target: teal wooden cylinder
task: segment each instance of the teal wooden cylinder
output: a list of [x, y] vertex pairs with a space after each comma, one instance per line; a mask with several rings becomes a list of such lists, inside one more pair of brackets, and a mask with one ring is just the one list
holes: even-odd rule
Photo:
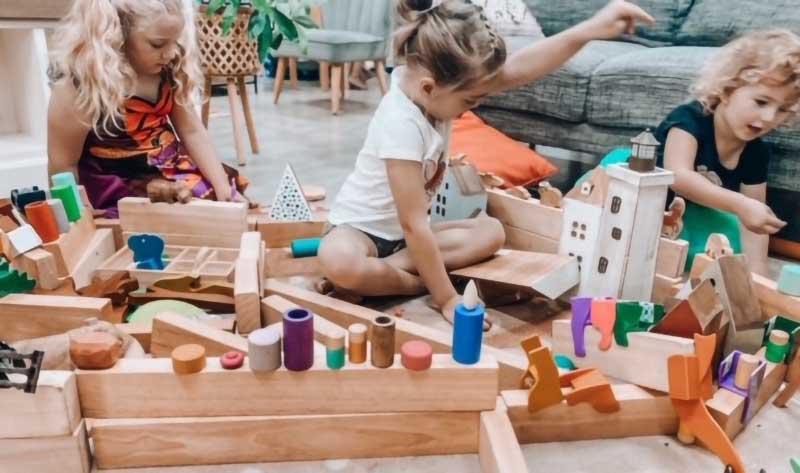
[[51, 192], [52, 198], [56, 198], [62, 201], [69, 221], [75, 222], [81, 219], [81, 208], [72, 187], [72, 186], [67, 185], [52, 187]]
[[793, 296], [800, 296], [800, 265], [792, 264], [786, 264], [781, 269], [778, 284], [778, 288], [781, 293], [787, 294]]
[[344, 366], [345, 362], [345, 348], [343, 347], [337, 349], [333, 349], [329, 347], [326, 350], [326, 360], [328, 368], [335, 370], [339, 370]]
[[292, 240], [291, 246], [292, 254], [294, 258], [312, 257], [317, 256], [321, 240], [320, 238], [313, 238], [309, 239]]

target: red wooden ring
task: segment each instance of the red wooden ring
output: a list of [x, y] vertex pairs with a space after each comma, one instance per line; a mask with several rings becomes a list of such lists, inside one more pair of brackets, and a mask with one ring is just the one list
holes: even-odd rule
[[225, 369], [232, 370], [237, 369], [243, 366], [244, 360], [244, 355], [239, 352], [231, 351], [226, 353], [220, 358], [220, 362], [221, 366]]

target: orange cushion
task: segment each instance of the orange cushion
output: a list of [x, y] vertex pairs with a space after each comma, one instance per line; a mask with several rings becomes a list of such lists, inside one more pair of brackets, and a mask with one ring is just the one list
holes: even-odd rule
[[505, 181], [505, 187], [528, 186], [548, 178], [556, 174], [559, 169], [528, 147], [514, 140], [488, 125], [472, 112], [468, 112], [453, 122], [453, 128], [451, 146], [451, 157], [464, 152], [467, 161], [475, 165], [479, 171], [493, 173]]

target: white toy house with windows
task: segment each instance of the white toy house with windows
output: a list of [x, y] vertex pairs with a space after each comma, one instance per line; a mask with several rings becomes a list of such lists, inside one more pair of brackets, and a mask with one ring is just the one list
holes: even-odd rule
[[570, 199], [564, 199], [564, 226], [560, 242], [559, 253], [577, 256], [581, 271], [580, 296], [611, 297], [628, 300], [647, 301], [651, 299], [654, 280], [658, 245], [660, 237], [668, 188], [674, 181], [674, 173], [643, 163], [646, 159], [654, 163], [657, 140], [647, 131], [632, 140], [632, 147], [639, 169], [653, 169], [641, 172], [633, 170], [626, 164], [609, 166], [606, 171], [610, 179], [603, 208]]
[[444, 181], [433, 200], [429, 211], [431, 222], [461, 220], [475, 217], [479, 211], [485, 211], [488, 197], [477, 169], [471, 164], [465, 162], [461, 159], [451, 159], [446, 170]]

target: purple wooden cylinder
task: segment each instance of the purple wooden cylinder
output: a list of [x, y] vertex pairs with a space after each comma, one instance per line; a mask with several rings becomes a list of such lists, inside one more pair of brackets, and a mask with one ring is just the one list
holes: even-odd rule
[[314, 342], [313, 313], [308, 310], [300, 308], [293, 308], [284, 312], [283, 317], [283, 326], [284, 330], [283, 347], [284, 366], [289, 370], [294, 371], [305, 371], [312, 367], [314, 359]]

